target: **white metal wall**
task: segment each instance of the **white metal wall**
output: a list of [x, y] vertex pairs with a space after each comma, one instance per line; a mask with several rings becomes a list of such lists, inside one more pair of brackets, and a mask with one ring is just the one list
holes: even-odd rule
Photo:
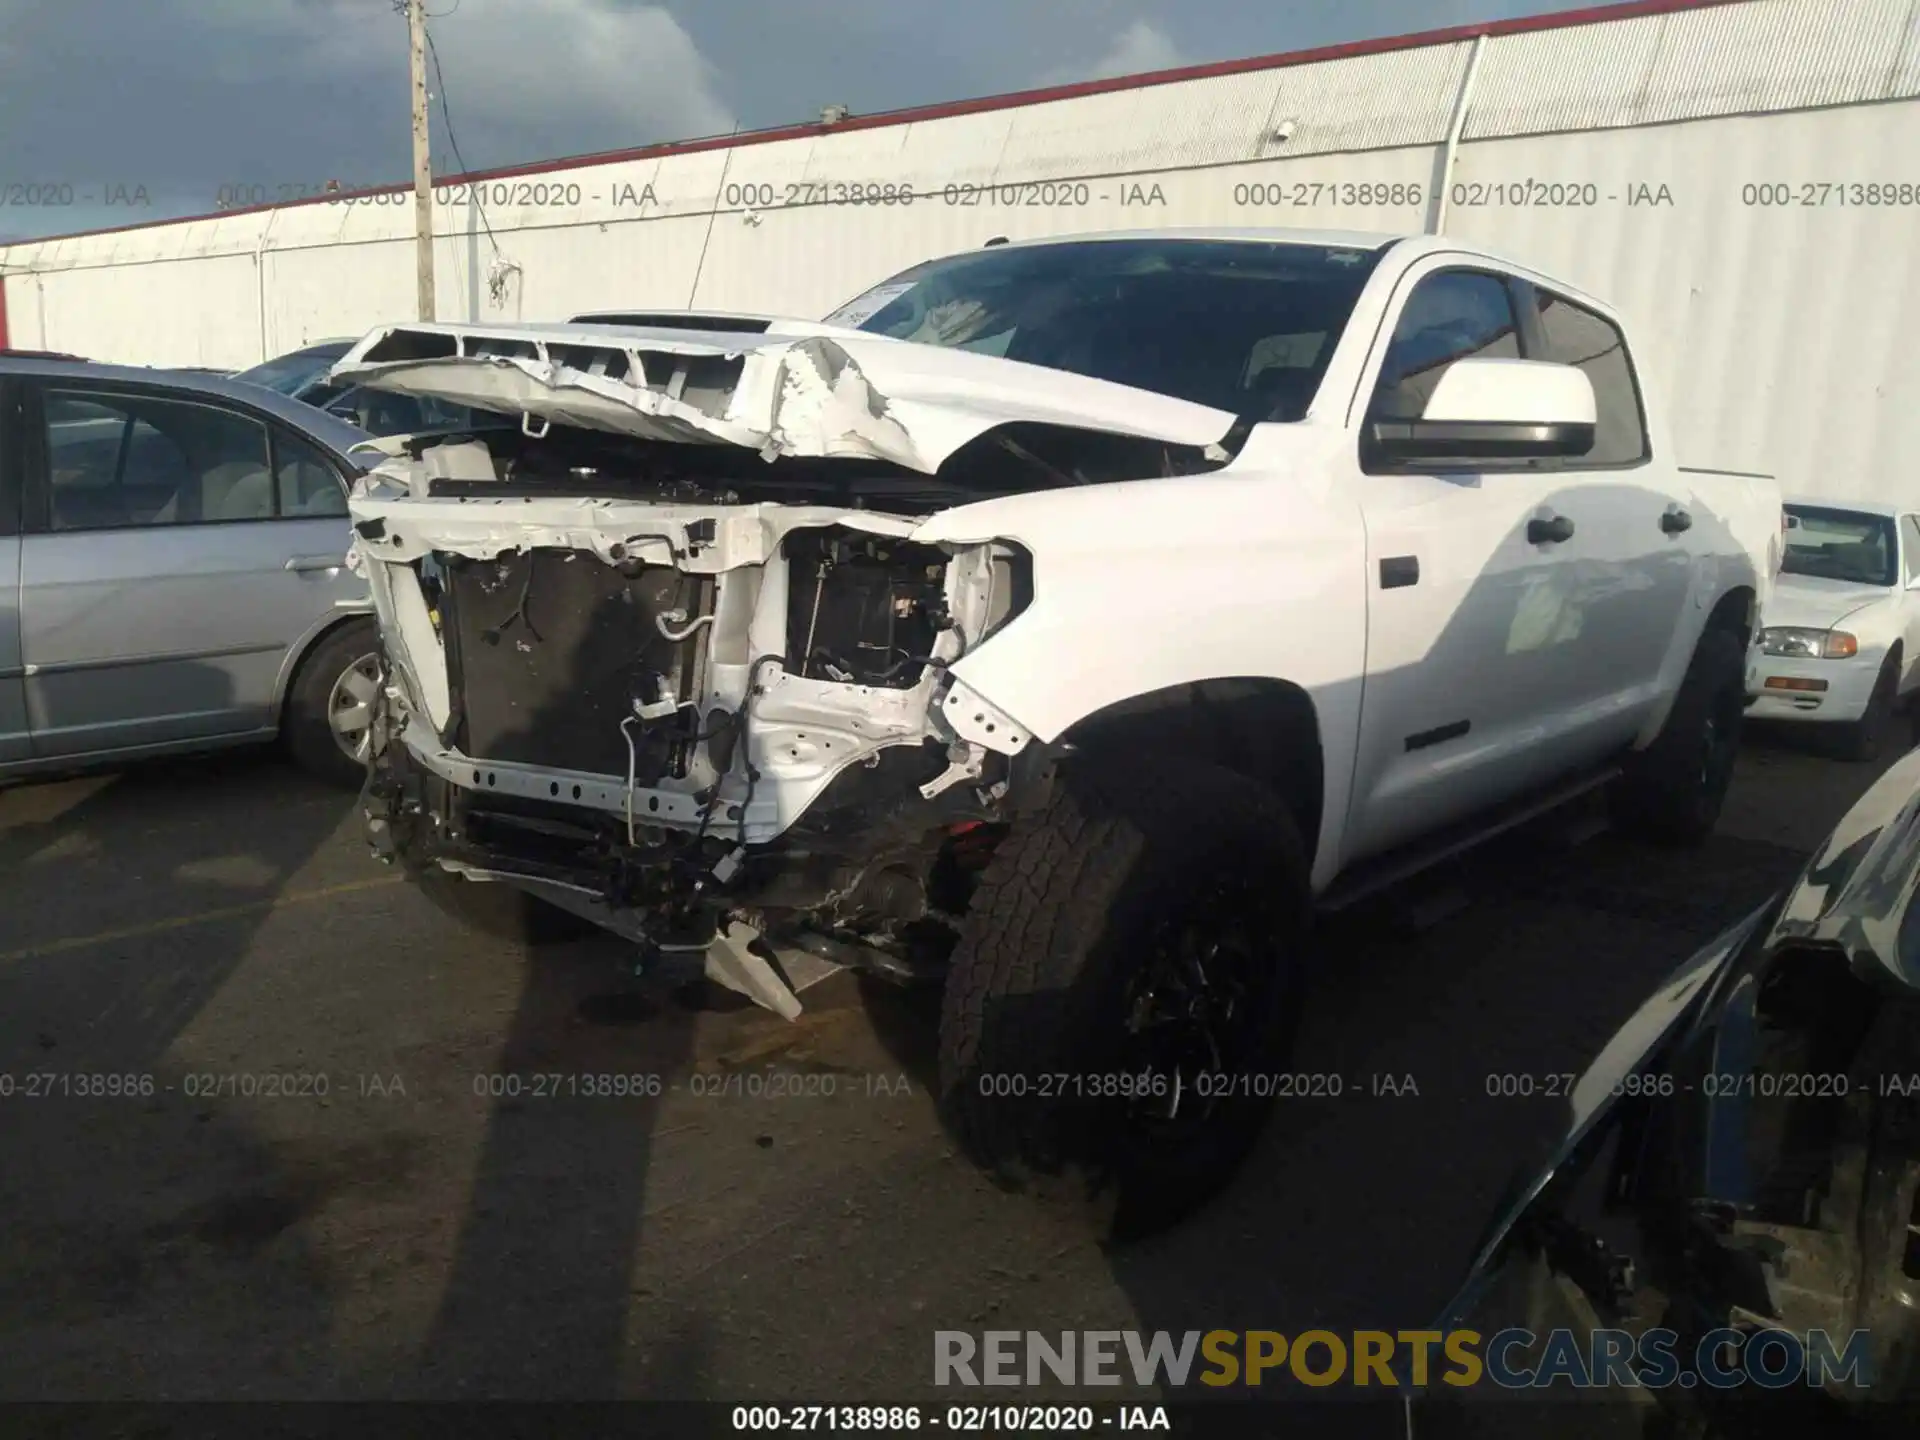
[[[1911, 343], [1920, 309], [1920, 0], [1749, 0], [1743, 4], [1488, 38], [1396, 50], [866, 128], [483, 181], [484, 218], [460, 185], [440, 192], [436, 269], [442, 318], [546, 319], [589, 308], [680, 305], [816, 315], [907, 264], [1004, 234], [1016, 238], [1118, 227], [1303, 225], [1412, 232], [1430, 226], [1450, 128], [1465, 101], [1445, 231], [1498, 248], [1619, 304], [1634, 320], [1642, 371], [1669, 404], [1683, 460], [1778, 471], [1790, 487], [1816, 493], [1920, 491], [1920, 362]], [[244, 365], [309, 341], [412, 316], [411, 196], [368, 204], [311, 204], [0, 249], [12, 342], [131, 363]], [[834, 204], [836, 185], [913, 187], [912, 204]], [[1860, 204], [1851, 184], [1892, 185], [1892, 203]], [[1782, 185], [1791, 204], [1757, 204], [1753, 185]], [[1546, 187], [1546, 203], [1514, 203], [1518, 186]], [[1575, 186], [1592, 204], [1562, 204]]]

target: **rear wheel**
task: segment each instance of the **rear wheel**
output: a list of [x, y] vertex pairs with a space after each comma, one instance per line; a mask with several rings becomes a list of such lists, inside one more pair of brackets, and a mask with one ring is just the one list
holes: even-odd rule
[[1711, 629], [1702, 636], [1662, 730], [1648, 747], [1632, 756], [1608, 799], [1615, 824], [1629, 833], [1661, 843], [1686, 844], [1702, 842], [1714, 829], [1732, 779], [1745, 709], [1745, 651], [1740, 637], [1729, 630]]
[[377, 630], [371, 620], [355, 619], [323, 635], [302, 660], [289, 687], [282, 724], [283, 741], [296, 764], [330, 783], [357, 788], [365, 779], [374, 707], [380, 682], [382, 661]]
[[1054, 1176], [1099, 1195], [1115, 1239], [1163, 1228], [1195, 1209], [1225, 1184], [1259, 1136], [1289, 1054], [1298, 1009], [1300, 946], [1307, 910], [1307, 868], [1296, 828], [1279, 800], [1254, 783], [1213, 766], [1159, 764], [1155, 770], [1076, 765], [1062, 773], [1049, 806], [1002, 839], [971, 903], [942, 997], [939, 1081], [946, 1115], [963, 1149], [1005, 1185], [1029, 1189]]

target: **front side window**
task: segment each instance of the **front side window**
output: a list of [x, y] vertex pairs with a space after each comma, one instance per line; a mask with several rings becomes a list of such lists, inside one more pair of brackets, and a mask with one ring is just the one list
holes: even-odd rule
[[1374, 420], [1409, 421], [1421, 419], [1442, 374], [1453, 361], [1469, 358], [1519, 358], [1519, 337], [1509, 287], [1503, 278], [1478, 271], [1452, 270], [1430, 274], [1416, 283], [1395, 325], [1376, 385], [1369, 413]]
[[1640, 395], [1624, 336], [1611, 321], [1560, 296], [1537, 289], [1538, 320], [1546, 352], [1531, 357], [1575, 366], [1587, 373], [1596, 397], [1596, 439], [1584, 462], [1595, 465], [1629, 465], [1647, 458], [1649, 447]]
[[1296, 421], [1304, 418], [1349, 315], [1381, 252], [1360, 248], [1180, 239], [1128, 240], [995, 247], [926, 263], [875, 287], [826, 318], [828, 322], [913, 342], [994, 355], [1164, 394], [1255, 420]]
[[54, 390], [46, 392], [44, 405], [50, 529], [61, 531], [137, 527], [271, 518], [275, 511], [265, 425], [249, 417], [201, 404], [134, 396], [93, 394]]
[[1897, 552], [1893, 521], [1888, 517], [1832, 508], [1791, 505], [1786, 508], [1788, 523], [1782, 573], [1860, 584], [1889, 587], [1898, 581]]

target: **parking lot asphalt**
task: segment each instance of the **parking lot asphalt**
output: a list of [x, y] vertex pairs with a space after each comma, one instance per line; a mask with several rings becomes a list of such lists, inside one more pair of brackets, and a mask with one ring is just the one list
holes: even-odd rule
[[1412, 890], [1322, 928], [1299, 1070], [1341, 1076], [1340, 1097], [1283, 1101], [1255, 1159], [1225, 1196], [1176, 1232], [1116, 1253], [1100, 1249], [1080, 1216], [997, 1190], [952, 1153], [931, 1105], [932, 1019], [927, 997], [864, 987], [844, 974], [809, 992], [799, 1022], [632, 980], [622, 944], [597, 938], [530, 951], [462, 930], [366, 854], [351, 798], [303, 779], [270, 754], [237, 754], [0, 790], [0, 1398], [763, 1398], [877, 1401], [930, 1396], [935, 1329], [1408, 1328], [1430, 1322], [1523, 1146], [1555, 1122], [1556, 1101], [1490, 1096], [1487, 1077], [1577, 1071], [1660, 976], [1783, 883], [1877, 771], [1764, 740], [1747, 748], [1719, 835], [1699, 852], [1651, 853], [1565, 816], [1493, 846]]

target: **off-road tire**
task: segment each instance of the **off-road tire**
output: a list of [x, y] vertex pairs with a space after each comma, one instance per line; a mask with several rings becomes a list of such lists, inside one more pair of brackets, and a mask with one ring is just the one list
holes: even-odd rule
[[585, 918], [551, 904], [509, 883], [493, 881], [474, 881], [432, 865], [413, 870], [410, 877], [432, 905], [465, 928], [488, 937], [532, 946], [573, 941], [600, 933], [602, 928]]
[[1703, 633], [1662, 730], [1649, 746], [1631, 756], [1608, 798], [1613, 824], [1626, 833], [1662, 844], [1685, 845], [1702, 843], [1714, 829], [1731, 782], [1745, 707], [1745, 651], [1739, 635], [1716, 627]]
[[[1249, 971], [1265, 980], [1247, 1009], [1246, 1045], [1222, 1069], [1263, 1076], [1284, 1070], [1298, 1016], [1302, 943], [1309, 911], [1308, 867], [1294, 819], [1271, 791], [1221, 768], [1155, 759], [1130, 767], [1068, 759], [1043, 810], [1015, 824], [993, 855], [970, 904], [942, 995], [938, 1078], [946, 1121], [965, 1152], [1005, 1187], [1098, 1199], [1093, 1211], [1114, 1240], [1131, 1238], [1173, 1224], [1223, 1187], [1257, 1140], [1274, 1096], [1268, 1086], [1221, 1102], [1197, 1137], [1159, 1149], [1125, 1124], [1124, 1103], [1086, 1093], [1114, 1070], [1126, 1039], [1125, 990], [1146, 958], [1143, 939], [1219, 876], [1247, 883], [1246, 930], [1260, 939]], [[995, 1086], [1026, 1093], [984, 1093]]]
[[1860, 763], [1875, 762], [1897, 746], [1895, 729], [1901, 722], [1898, 703], [1899, 659], [1891, 653], [1884, 662], [1865, 711], [1860, 719], [1838, 727], [1836, 737], [1838, 753], [1844, 759]]
[[302, 658], [289, 685], [282, 716], [281, 737], [287, 753], [302, 770], [339, 787], [358, 789], [366, 780], [366, 767], [341, 749], [327, 715], [335, 684], [344, 673], [365, 657], [380, 652], [377, 628], [371, 619], [353, 619], [326, 633]]

